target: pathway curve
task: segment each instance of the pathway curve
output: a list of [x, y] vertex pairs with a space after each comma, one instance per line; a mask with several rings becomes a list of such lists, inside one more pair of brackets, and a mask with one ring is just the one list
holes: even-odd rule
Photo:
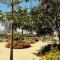
[[[32, 44], [30, 48], [22, 49], [14, 49], [14, 55], [13, 53], [14, 57], [13, 55], [14, 59], [15, 60], [39, 60], [41, 58], [32, 53], [37, 53], [39, 51], [37, 50], [41, 50], [39, 49], [48, 43], [44, 43], [40, 41], [38, 42], [37, 42], [33, 44]], [[10, 49], [5, 47], [5, 43], [0, 43], [0, 60], [9, 60], [10, 53]]]

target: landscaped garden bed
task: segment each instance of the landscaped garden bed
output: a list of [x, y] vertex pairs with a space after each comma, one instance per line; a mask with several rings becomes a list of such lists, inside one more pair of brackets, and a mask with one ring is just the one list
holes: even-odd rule
[[58, 49], [56, 50], [60, 51], [60, 45], [58, 44], [49, 44], [41, 48], [37, 54], [37, 56], [43, 56], [47, 53], [48, 53], [53, 50], [54, 50]]
[[[18, 49], [29, 48], [31, 45], [31, 43], [27, 41], [13, 41], [13, 47], [14, 49]], [[11, 47], [11, 41], [9, 41], [8, 43], [7, 41], [6, 47], [9, 48]]]

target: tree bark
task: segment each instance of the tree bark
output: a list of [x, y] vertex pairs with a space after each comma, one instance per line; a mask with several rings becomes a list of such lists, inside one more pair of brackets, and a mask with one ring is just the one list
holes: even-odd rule
[[13, 60], [13, 23], [12, 25], [12, 38], [10, 48], [10, 60]]
[[23, 35], [23, 27], [22, 29], [22, 37]]
[[[13, 32], [14, 24], [13, 26], [14, 22], [12, 22], [12, 38], [11, 43], [10, 47], [11, 45], [10, 50], [10, 60], [13, 60]], [[13, 16], [14, 16], [13, 13], [14, 8], [12, 7], [14, 7], [13, 0], [12, 1], [12, 5], [11, 3], [12, 12], [11, 10], [12, 14], [12, 21], [14, 21]]]

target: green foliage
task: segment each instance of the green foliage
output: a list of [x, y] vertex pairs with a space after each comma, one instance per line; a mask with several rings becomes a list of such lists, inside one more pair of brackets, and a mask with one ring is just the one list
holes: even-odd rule
[[54, 51], [51, 51], [44, 56], [41, 60], [60, 60], [60, 51], [56, 50], [52, 50]]
[[42, 49], [40, 51], [42, 55], [44, 55], [48, 52], [52, 50], [51, 49], [52, 44], [48, 44], [47, 46], [42, 47]]
[[[17, 38], [18, 37], [19, 39], [22, 34], [19, 32], [14, 32], [13, 34], [14, 38]], [[12, 37], [12, 33], [10, 32], [11, 33], [7, 33], [7, 38], [11, 38]]]
[[14, 37], [19, 36], [21, 36], [21, 33], [19, 32], [14, 32]]
[[[18, 7], [19, 9], [16, 10], [18, 11], [13, 11], [14, 14], [13, 19], [14, 20], [18, 22], [16, 23], [18, 24], [14, 25], [14, 29], [18, 28], [16, 27], [21, 27], [23, 29], [30, 30], [33, 31], [31, 30], [35, 30], [40, 31], [36, 33], [39, 33], [41, 31], [41, 27], [46, 26], [50, 26], [51, 24], [51, 28], [53, 26], [52, 22], [53, 24], [53, 20], [55, 20], [56, 13], [57, 9], [59, 14], [60, 12], [59, 13], [60, 9], [57, 8], [57, 5], [59, 8], [59, 4], [58, 4], [52, 0], [43, 0], [41, 4], [38, 8], [34, 7], [36, 8], [31, 9], [30, 14], [27, 13], [27, 9], [26, 8], [22, 9], [21, 8], [22, 7]], [[10, 12], [5, 14], [7, 15], [5, 16], [8, 22], [10, 22], [11, 19], [12, 21], [12, 13]], [[14, 4], [22, 0], [14, 0], [14, 2], [13, 0]], [[14, 23], [15, 23], [15, 22], [14, 21]], [[51, 30], [50, 29], [50, 31], [51, 31]]]
[[3, 2], [3, 0], [0, 0], [0, 2]]

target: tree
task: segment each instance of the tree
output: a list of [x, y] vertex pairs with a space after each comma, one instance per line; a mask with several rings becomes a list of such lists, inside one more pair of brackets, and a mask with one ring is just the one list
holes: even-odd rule
[[40, 8], [41, 7], [34, 7], [31, 11], [31, 13], [30, 13], [32, 17], [33, 23], [34, 27], [33, 25], [35, 32], [36, 30], [38, 35], [39, 33], [41, 28], [44, 21], [44, 17], [45, 17]]
[[51, 17], [52, 20], [56, 22], [55, 23], [56, 27], [54, 28], [58, 28], [58, 27], [57, 23], [59, 19], [58, 20], [60, 12], [60, 11], [59, 7], [60, 8], [59, 4], [60, 6], [60, 1], [58, 0], [50, 0], [46, 1], [48, 0], [43, 0], [44, 2], [45, 3], [41, 5], [45, 6], [45, 9], [43, 10], [44, 14], [48, 15], [47, 16]]
[[[14, 6], [20, 2], [22, 1], [17, 0], [19, 1], [15, 0], [7, 0], [9, 1], [5, 0], [0, 0], [3, 1], [5, 3], [6, 3], [11, 6], [12, 10], [11, 8], [12, 12], [11, 10], [12, 16], [12, 21], [15, 19], [13, 18], [14, 16], [13, 12], [14, 14]], [[13, 23], [15, 22], [12, 22], [12, 38], [11, 43], [10, 54], [10, 60], [13, 60], [13, 30], [14, 24]]]
[[[38, 13], [40, 16], [39, 17], [39, 21], [43, 22], [39, 24], [41, 24], [40, 28], [42, 26], [43, 27], [44, 26], [49, 28], [49, 26], [52, 30], [52, 31], [57, 29], [58, 31], [60, 24], [59, 18], [60, 20], [59, 16], [60, 12], [60, 8], [59, 4], [60, 6], [60, 1], [58, 0], [42, 0], [41, 3], [38, 8]], [[39, 30], [40, 32], [40, 29]], [[46, 30], [46, 29], [45, 28], [45, 30]], [[51, 31], [51, 30], [50, 29], [50, 31]], [[48, 31], [47, 30], [47, 32], [48, 32]]]
[[[29, 20], [30, 20], [28, 15], [26, 9], [22, 10], [20, 9], [16, 12], [15, 10], [14, 16], [15, 17], [13, 17], [15, 21], [14, 24], [14, 29], [15, 31], [17, 27], [20, 28], [21, 26], [22, 32], [22, 36], [23, 34], [23, 29], [29, 30], [28, 29], [28, 24]], [[12, 13], [11, 12], [6, 14], [6, 18], [10, 21], [12, 18]], [[30, 23], [29, 22], [29, 24], [30, 24]]]

